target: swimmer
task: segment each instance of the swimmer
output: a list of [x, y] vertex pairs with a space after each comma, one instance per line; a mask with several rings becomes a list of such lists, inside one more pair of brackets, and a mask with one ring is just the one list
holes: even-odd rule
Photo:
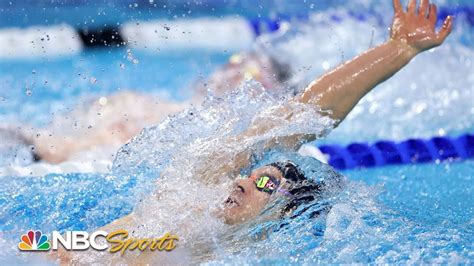
[[[118, 149], [144, 128], [158, 123], [168, 116], [189, 107], [189, 103], [182, 103], [164, 100], [160, 98], [129, 91], [122, 91], [106, 97], [86, 101], [69, 113], [56, 117], [52, 123], [46, 128], [23, 128], [19, 130], [11, 128], [0, 128], [0, 135], [10, 136], [11, 142], [9, 146], [18, 145], [17, 151], [22, 151], [31, 148], [31, 158], [24, 159], [26, 164], [40, 160], [51, 163], [60, 163], [64, 161], [87, 158], [90, 153], [95, 160], [99, 159], [112, 160]], [[279, 89], [289, 77], [288, 67], [269, 56], [253, 51], [244, 53], [234, 54], [229, 58], [229, 62], [212, 73], [209, 78], [196, 84], [193, 96], [189, 102], [198, 106], [209, 92], [218, 97], [237, 87], [246, 80], [253, 79], [261, 83], [268, 88]], [[16, 153], [13, 157], [19, 157]]]
[[[417, 0], [409, 0], [408, 7], [404, 10], [399, 0], [392, 0], [395, 13], [390, 33], [390, 39], [384, 43], [364, 53], [345, 63], [314, 81], [299, 95], [287, 104], [295, 104], [299, 102], [316, 106], [336, 121], [335, 127], [343, 120], [363, 96], [396, 73], [412, 59], [422, 52], [442, 44], [452, 30], [452, 17], [448, 16], [440, 30], [436, 32], [435, 25], [437, 18], [437, 8], [427, 0], [421, 0], [417, 9]], [[250, 221], [256, 218], [270, 201], [276, 197], [285, 199], [286, 203], [281, 211], [281, 217], [290, 214], [301, 204], [318, 200], [331, 184], [317, 183], [302, 174], [301, 169], [291, 161], [278, 161], [251, 171], [250, 176], [235, 180], [232, 191], [223, 204], [223, 208], [217, 215], [223, 219], [227, 224], [233, 225]], [[297, 148], [306, 142], [315, 140], [317, 136], [311, 135], [293, 135], [272, 143], [273, 148], [278, 148], [278, 145], [285, 145]], [[223, 172], [239, 171], [250, 164], [249, 156], [238, 156], [231, 158], [221, 167]], [[244, 138], [262, 134], [272, 130], [272, 125], [257, 124], [253, 126], [239, 137]], [[130, 222], [134, 215], [134, 212], [128, 216], [117, 220], [110, 224], [104, 229], [130, 226]], [[70, 254], [61, 253], [60, 258], [62, 262], [70, 262]], [[149, 258], [140, 256], [136, 262], [146, 263]], [[281, 110], [281, 115], [285, 115], [285, 110]], [[291, 122], [291, 116], [287, 118]]]
[[181, 111], [184, 107], [181, 103], [163, 100], [145, 95], [128, 91], [122, 91], [106, 97], [102, 97], [91, 101], [87, 100], [72, 111], [64, 115], [55, 117], [54, 121], [46, 128], [40, 129], [35, 128], [27, 129], [23, 128], [20, 134], [26, 138], [37, 158], [50, 163], [60, 163], [67, 160], [80, 160], [92, 154], [93, 159], [99, 159], [112, 160], [117, 149], [146, 127], [159, 122], [170, 114]]
[[336, 175], [333, 179], [324, 181], [316, 182], [305, 176], [295, 163], [288, 161], [282, 161], [280, 162], [274, 162], [265, 166], [253, 170], [249, 176], [240, 178], [234, 184], [233, 190], [229, 196], [225, 201], [224, 206], [220, 214], [227, 224], [231, 225], [245, 222], [257, 216], [268, 203], [272, 200], [272, 196], [279, 196], [286, 197], [289, 199], [282, 208], [279, 214], [281, 217], [289, 215], [302, 204], [314, 202], [323, 197], [323, 194], [338, 191], [343, 187], [343, 180], [340, 175]]
[[251, 79], [255, 80], [262, 84], [265, 88], [276, 90], [283, 89], [291, 75], [291, 71], [288, 65], [268, 55], [263, 51], [257, 48], [256, 51], [252, 51], [245, 53], [234, 54], [229, 58], [229, 62], [211, 75], [208, 80], [197, 86], [197, 92], [193, 98], [193, 102], [199, 103], [209, 92], [216, 96], [221, 96], [226, 93], [233, 90], [245, 81]]

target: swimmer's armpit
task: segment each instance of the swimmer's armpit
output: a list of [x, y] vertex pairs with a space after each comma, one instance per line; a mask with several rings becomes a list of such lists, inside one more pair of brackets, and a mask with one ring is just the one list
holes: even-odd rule
[[366, 52], [347, 62], [312, 82], [299, 97], [300, 102], [313, 103], [325, 110], [330, 111], [332, 118], [342, 121], [364, 95], [397, 72], [419, 53], [442, 44], [451, 31], [452, 27], [452, 16], [447, 17], [441, 29], [437, 32], [435, 28], [437, 17], [437, 10], [436, 5], [430, 4], [428, 0], [421, 0], [417, 11], [416, 6], [416, 0], [410, 0], [406, 11], [404, 11], [399, 0], [393, 0], [394, 14], [391, 30], [391, 38], [385, 43]]

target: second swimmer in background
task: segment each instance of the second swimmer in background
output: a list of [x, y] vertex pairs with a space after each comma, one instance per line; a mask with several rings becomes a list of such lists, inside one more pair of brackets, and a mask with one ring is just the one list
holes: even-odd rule
[[229, 58], [229, 62], [218, 69], [207, 79], [198, 83], [195, 87], [193, 97], [187, 102], [174, 102], [143, 94], [130, 91], [123, 91], [79, 104], [74, 110], [68, 113], [56, 116], [48, 126], [43, 128], [30, 128], [23, 126], [20, 130], [0, 129], [0, 134], [14, 141], [9, 145], [19, 145], [32, 150], [32, 157], [35, 162], [40, 160], [51, 163], [60, 163], [67, 160], [112, 160], [119, 148], [146, 127], [157, 124], [170, 114], [176, 113], [194, 104], [199, 105], [208, 93], [219, 96], [234, 89], [246, 80], [253, 79], [259, 82], [266, 88], [275, 90], [282, 88], [284, 83], [290, 76], [288, 67], [263, 53], [251, 52], [236, 54]]

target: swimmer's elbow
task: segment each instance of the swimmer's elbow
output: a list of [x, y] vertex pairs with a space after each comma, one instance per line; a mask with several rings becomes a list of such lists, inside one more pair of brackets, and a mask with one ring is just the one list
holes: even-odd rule
[[320, 111], [320, 113], [324, 116], [330, 117], [334, 122], [334, 128], [338, 126], [340, 122], [342, 122], [349, 112], [351, 108], [347, 106], [348, 104], [342, 99], [329, 99], [325, 97], [321, 97], [318, 99], [311, 98], [304, 94], [297, 99], [301, 102], [307, 104], [312, 104], [316, 106]]
[[335, 108], [326, 108], [328, 107], [322, 108], [321, 106], [321, 114], [330, 118], [333, 120], [333, 128], [334, 128], [338, 127], [340, 123], [344, 120], [347, 115], [348, 112]]

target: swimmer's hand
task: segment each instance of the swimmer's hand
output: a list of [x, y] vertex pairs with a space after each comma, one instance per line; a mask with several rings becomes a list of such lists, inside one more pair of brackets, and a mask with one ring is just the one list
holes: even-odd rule
[[447, 17], [441, 30], [437, 33], [435, 28], [437, 17], [436, 5], [429, 4], [429, 0], [421, 0], [419, 9], [416, 8], [417, 0], [409, 0], [408, 9], [404, 11], [399, 0], [392, 0], [395, 11], [390, 40], [367, 51], [341, 65], [309, 84], [305, 91], [297, 99], [302, 102], [316, 104], [322, 111], [329, 111], [329, 116], [336, 120], [335, 127], [339, 124], [362, 98], [375, 87], [392, 76], [408, 63], [419, 53], [442, 44], [451, 31], [452, 27], [452, 17]]
[[407, 11], [403, 10], [400, 0], [393, 0], [393, 4], [395, 12], [391, 30], [391, 40], [398, 41], [407, 45], [415, 54], [432, 48], [441, 45], [450, 33], [451, 32], [453, 20], [451, 16], [448, 16], [444, 22], [442, 28], [436, 33], [437, 9], [436, 4], [430, 4], [428, 0], [421, 0], [418, 9], [416, 8], [417, 0], [409, 0]]

